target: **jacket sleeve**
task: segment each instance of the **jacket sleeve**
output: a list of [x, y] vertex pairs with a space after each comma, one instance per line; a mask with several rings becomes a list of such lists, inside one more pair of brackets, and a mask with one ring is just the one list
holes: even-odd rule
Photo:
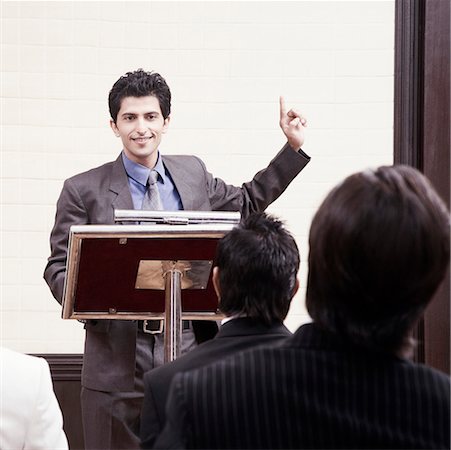
[[311, 159], [302, 152], [295, 152], [287, 143], [274, 158], [265, 169], [258, 172], [250, 182], [247, 182], [238, 187], [226, 184], [223, 180], [214, 177], [206, 169], [201, 161], [205, 172], [206, 182], [206, 187], [212, 210], [217, 210], [240, 211], [242, 217], [246, 217], [254, 212], [259, 212], [263, 211], [284, 192], [290, 183], [300, 172], [307, 164]]
[[48, 260], [44, 273], [44, 278], [50, 288], [53, 295], [60, 304], [62, 300], [65, 276], [69, 234], [71, 225], [83, 225], [89, 223], [88, 213], [77, 190], [75, 185], [70, 178], [64, 182], [63, 188], [57, 203], [55, 223], [50, 236], [50, 240], [51, 254]]

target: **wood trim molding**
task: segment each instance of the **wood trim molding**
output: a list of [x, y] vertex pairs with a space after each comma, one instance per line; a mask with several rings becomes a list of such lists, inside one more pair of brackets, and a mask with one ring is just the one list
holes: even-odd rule
[[[394, 164], [405, 164], [416, 168], [422, 172], [423, 166], [423, 123], [424, 105], [423, 101], [424, 81], [424, 36], [425, 14], [425, 0], [396, 0], [395, 7], [395, 35], [394, 100]], [[424, 323], [422, 319], [414, 331], [414, 338], [417, 343], [414, 354], [414, 361], [424, 363]]]
[[83, 361], [83, 354], [32, 354], [35, 356], [45, 358], [49, 365], [53, 381], [80, 381]]
[[424, 41], [425, 7], [426, 0], [397, 0], [395, 4], [395, 65], [394, 70], [395, 74], [394, 87], [394, 164], [406, 164], [422, 170], [423, 166], [423, 101], [424, 79]]

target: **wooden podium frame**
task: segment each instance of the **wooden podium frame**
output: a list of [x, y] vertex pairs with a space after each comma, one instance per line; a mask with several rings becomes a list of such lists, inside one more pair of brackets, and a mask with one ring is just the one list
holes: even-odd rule
[[164, 320], [165, 361], [172, 361], [179, 356], [183, 320], [218, 320], [223, 317], [217, 310], [217, 299], [211, 279], [217, 242], [239, 222], [240, 213], [222, 212], [190, 212], [134, 211], [116, 211], [116, 220], [135, 224], [101, 225], [75, 225], [70, 228], [66, 276], [63, 299], [62, 319]]

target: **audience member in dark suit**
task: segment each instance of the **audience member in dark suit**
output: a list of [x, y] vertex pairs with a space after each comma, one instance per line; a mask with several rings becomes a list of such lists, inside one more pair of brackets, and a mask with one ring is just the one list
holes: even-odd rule
[[151, 448], [165, 421], [164, 409], [171, 380], [177, 373], [202, 366], [243, 350], [260, 345], [277, 343], [292, 335], [282, 323], [288, 312], [291, 300], [298, 288], [297, 273], [299, 266], [299, 253], [294, 239], [281, 222], [262, 213], [251, 216], [221, 239], [218, 245], [216, 257], [216, 265], [213, 270], [213, 283], [219, 299], [219, 309], [226, 317], [215, 338], [200, 345], [177, 360], [146, 373], [144, 378], [145, 394], [141, 419], [141, 442], [143, 448]]
[[403, 165], [369, 170], [349, 176], [330, 193], [317, 212], [311, 225], [307, 306], [314, 323], [305, 325], [278, 347], [254, 349], [202, 368], [175, 375], [168, 400], [166, 426], [156, 443], [156, 448], [267, 448], [450, 449], [450, 378], [444, 374], [408, 360], [413, 345], [411, 332], [443, 278], [448, 264], [450, 251], [449, 216], [445, 206], [428, 181], [415, 169]]

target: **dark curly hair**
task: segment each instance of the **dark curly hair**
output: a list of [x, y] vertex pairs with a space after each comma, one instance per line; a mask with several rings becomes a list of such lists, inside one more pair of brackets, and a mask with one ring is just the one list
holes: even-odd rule
[[219, 241], [216, 256], [216, 265], [219, 270], [219, 282], [221, 293], [219, 308], [223, 313], [229, 316], [242, 314], [259, 320], [267, 324], [283, 321], [287, 314], [294, 291], [300, 260], [298, 248], [293, 237], [280, 221], [264, 213], [257, 213], [251, 215]]
[[171, 92], [164, 78], [159, 74], [155, 72], [147, 72], [142, 69], [139, 69], [133, 72], [128, 72], [117, 80], [114, 84], [109, 94], [109, 109], [112, 120], [116, 123], [118, 113], [120, 109], [122, 100], [126, 97], [134, 97], [155, 96], [159, 102], [164, 120], [170, 115], [171, 105]]

